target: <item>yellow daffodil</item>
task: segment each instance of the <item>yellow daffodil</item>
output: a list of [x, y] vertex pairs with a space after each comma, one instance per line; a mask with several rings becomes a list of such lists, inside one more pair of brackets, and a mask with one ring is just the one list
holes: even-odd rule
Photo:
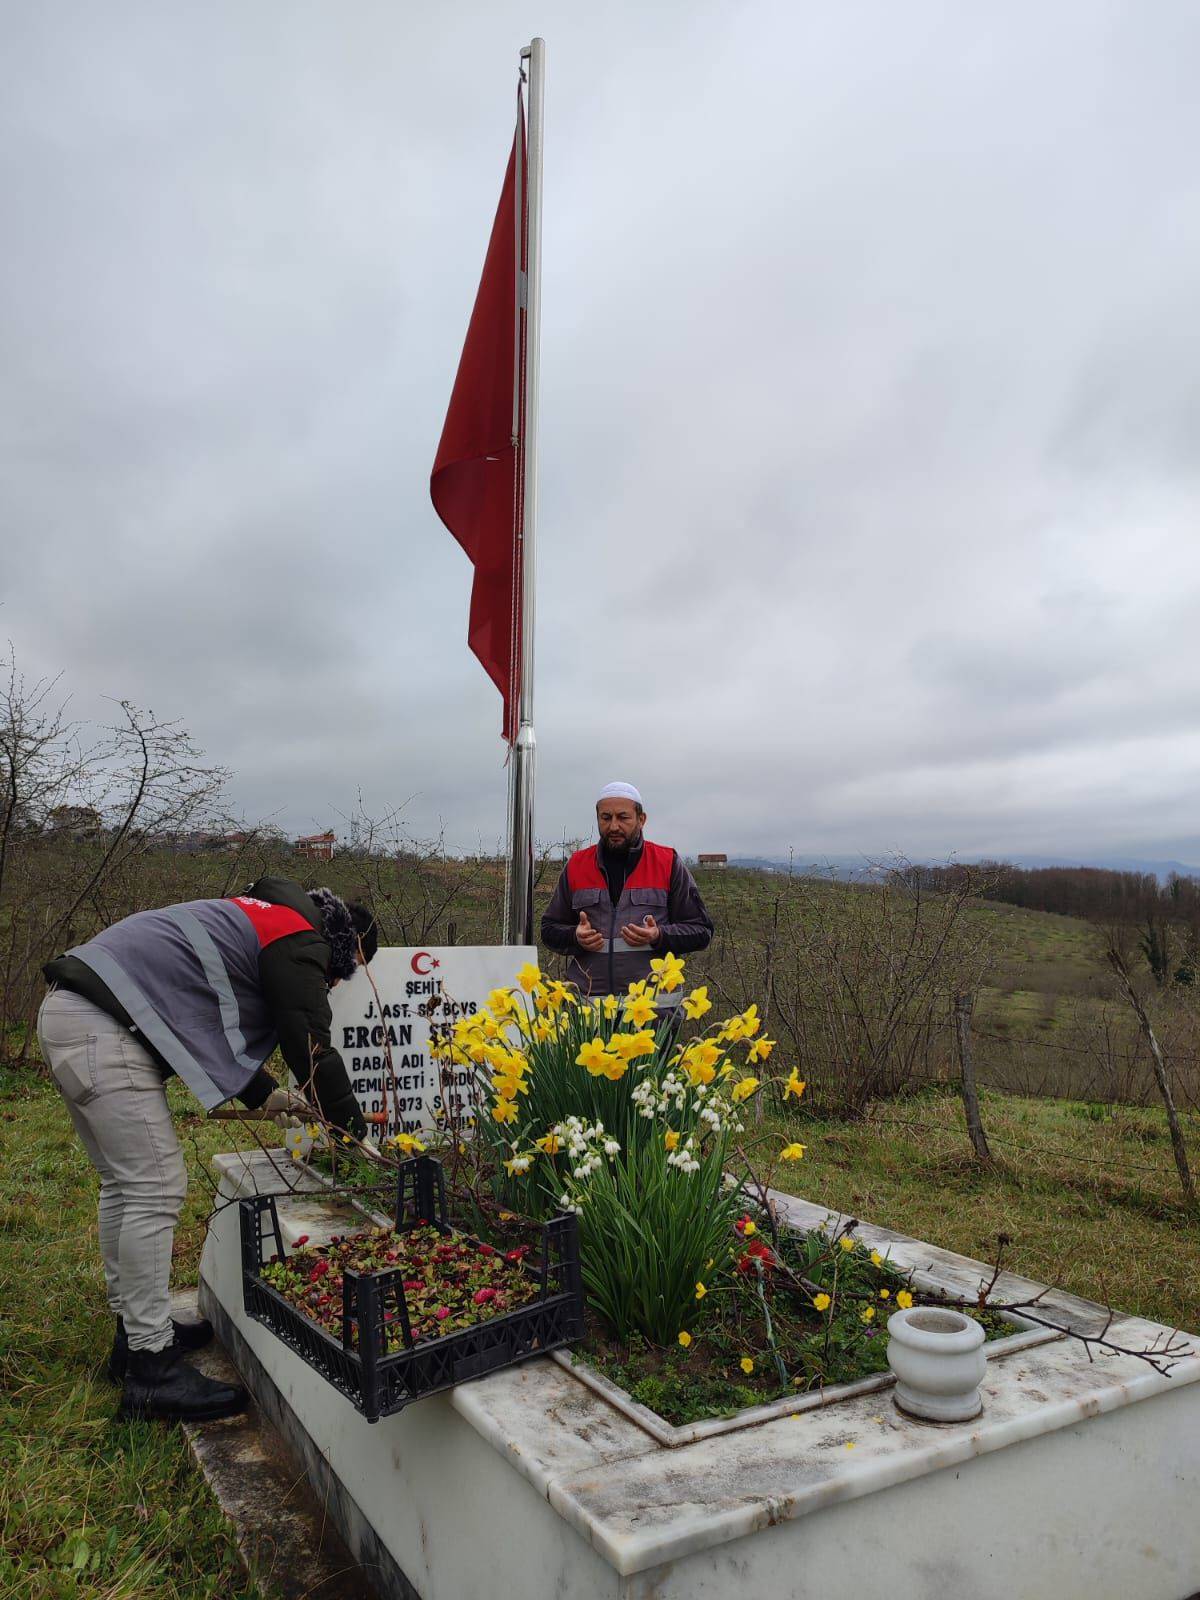
[[516, 1004], [510, 990], [498, 988], [490, 992], [488, 998], [488, 1006], [496, 1020], [508, 1018], [516, 1009]]
[[405, 1155], [409, 1155], [415, 1152], [424, 1152], [427, 1148], [420, 1140], [410, 1133], [402, 1132], [393, 1137], [390, 1142]]
[[544, 1022], [539, 1020], [534, 1024], [533, 1031], [533, 1037], [537, 1043], [544, 1043], [553, 1037], [554, 1030], [549, 1025]]
[[747, 1055], [748, 1064], [753, 1064], [759, 1061], [767, 1059], [777, 1042], [764, 1036], [752, 1042]]
[[562, 1140], [553, 1133], [549, 1133], [535, 1141], [537, 1148], [550, 1156], [556, 1155], [562, 1149]]
[[686, 1072], [693, 1087], [712, 1082], [715, 1075], [715, 1065], [720, 1057], [720, 1051], [711, 1041], [701, 1040], [689, 1045], [682, 1055], [681, 1064]]
[[861, 1313], [861, 1320], [865, 1323], [869, 1323], [875, 1319], [876, 1311], [874, 1306], [866, 1306]]
[[848, 1253], [855, 1250], [857, 1242], [853, 1236], [849, 1233], [845, 1233], [840, 1236], [838, 1242], [840, 1247], [843, 1251]]
[[663, 957], [651, 959], [651, 969], [657, 978], [659, 990], [669, 993], [683, 985], [684, 963], [671, 952], [667, 952]]
[[664, 1135], [664, 1144], [667, 1151], [672, 1151], [676, 1149], [679, 1143], [680, 1138], [680, 1134], [676, 1131], [668, 1129]]
[[743, 1356], [738, 1364], [744, 1374], [749, 1375], [754, 1372], [754, 1361], [749, 1356]]
[[591, 1076], [604, 1076], [613, 1081], [619, 1080], [627, 1070], [626, 1064], [615, 1054], [606, 1049], [603, 1040], [597, 1038], [584, 1044], [576, 1058], [576, 1064], [584, 1066]]
[[761, 1025], [757, 1012], [757, 1005], [752, 1003], [742, 1015], [740, 1019], [745, 1037], [750, 1038], [758, 1032]]
[[656, 1016], [656, 1008], [653, 1001], [644, 993], [630, 998], [624, 1006], [624, 1019], [627, 1023], [632, 1022], [637, 1028], [642, 1028]]
[[526, 994], [531, 994], [542, 980], [542, 975], [539, 969], [535, 964], [527, 963], [517, 972], [517, 981]]
[[603, 1069], [603, 1065], [608, 1053], [603, 1039], [594, 1038], [582, 1046], [576, 1058], [576, 1064], [584, 1067], [594, 1075], [598, 1075]]
[[629, 982], [627, 993], [630, 998], [647, 995], [649, 992], [648, 980], [642, 979]]
[[896, 1296], [896, 1304], [902, 1309], [911, 1309], [913, 1305], [913, 1296], [908, 1290], [900, 1290]]
[[789, 1162], [801, 1161], [805, 1153], [806, 1147], [803, 1143], [794, 1142], [785, 1146], [780, 1152], [780, 1159]]
[[739, 1081], [733, 1088], [731, 1092], [731, 1098], [734, 1103], [741, 1103], [748, 1099], [759, 1087], [759, 1081], [756, 1077], [750, 1076]]
[[491, 1107], [491, 1116], [499, 1125], [515, 1122], [518, 1113], [516, 1104], [509, 1100], [500, 1099]]
[[494, 1076], [492, 1080], [492, 1089], [497, 1098], [504, 1100], [515, 1100], [518, 1094], [529, 1094], [528, 1084], [518, 1075], [510, 1073], [502, 1073]]
[[707, 986], [701, 986], [693, 990], [683, 1001], [683, 1009], [688, 1019], [697, 1020], [706, 1014], [712, 1007], [712, 1003], [709, 999]]
[[692, 1335], [683, 1329], [678, 1336], [678, 1342], [685, 1350], [689, 1348], [693, 1341]]
[[831, 1303], [831, 1297], [826, 1293], [822, 1292], [813, 1297], [813, 1306], [819, 1312], [823, 1312], [828, 1309]]
[[800, 1079], [795, 1068], [793, 1068], [786, 1083], [784, 1091], [784, 1099], [793, 1096], [798, 1099], [803, 1095], [806, 1087], [806, 1082]]
[[609, 1020], [613, 1019], [617, 1014], [620, 1002], [617, 996], [613, 995], [609, 995], [604, 997], [600, 1004], [604, 1017]]
[[695, 1299], [699, 1302], [708, 1292], [706, 1286], [702, 1281], [697, 1281], [695, 1288]]

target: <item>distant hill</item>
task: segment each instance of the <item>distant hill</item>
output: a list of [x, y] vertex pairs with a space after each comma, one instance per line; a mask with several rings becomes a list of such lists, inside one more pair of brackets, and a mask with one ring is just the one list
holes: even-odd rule
[[[868, 875], [877, 867], [887, 868], [887, 857], [876, 863], [863, 856], [821, 856], [797, 852], [789, 857], [734, 856], [729, 858], [729, 866], [777, 873], [790, 871], [798, 875], [820, 874], [840, 879]], [[1034, 856], [1017, 855], [998, 857], [1012, 865], [1032, 870], [1054, 867], [1095, 867], [1113, 871], [1152, 874], [1163, 883], [1173, 874], [1200, 879], [1200, 867], [1173, 860], [1157, 861], [1113, 855], [1099, 855], [1088, 858], [1077, 856]], [[933, 858], [914, 858], [914, 865], [945, 865], [944, 861]]]

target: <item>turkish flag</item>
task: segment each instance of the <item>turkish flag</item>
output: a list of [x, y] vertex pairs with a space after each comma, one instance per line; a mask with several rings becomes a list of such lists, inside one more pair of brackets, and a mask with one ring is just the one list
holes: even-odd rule
[[522, 272], [526, 265], [526, 225], [524, 213], [518, 220], [516, 183], [519, 158], [524, 212], [525, 133], [523, 115], [518, 101], [518, 124], [471, 318], [431, 476], [430, 491], [435, 510], [475, 565], [467, 642], [504, 697], [503, 736], [511, 745], [517, 732], [521, 639], [521, 540], [523, 504], [523, 381], [518, 389], [518, 348], [524, 349], [524, 311], [517, 306], [517, 229], [520, 225]]

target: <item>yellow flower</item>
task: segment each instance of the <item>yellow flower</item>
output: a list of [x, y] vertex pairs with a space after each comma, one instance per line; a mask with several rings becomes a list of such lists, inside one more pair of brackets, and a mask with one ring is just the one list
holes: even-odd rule
[[644, 1041], [649, 1040], [648, 1049], [654, 1049], [653, 1035], [644, 1031], [639, 1033], [614, 1032], [609, 1041], [609, 1048], [618, 1055], [621, 1060], [627, 1062], [637, 1055], [646, 1053], [647, 1047]]
[[667, 1151], [672, 1151], [676, 1149], [679, 1143], [680, 1138], [680, 1134], [673, 1130], [668, 1129], [664, 1135], [664, 1144]]
[[610, 1054], [605, 1057], [605, 1063], [602, 1069], [603, 1075], [609, 1080], [615, 1082], [620, 1080], [628, 1070], [628, 1065], [615, 1055]]
[[843, 1233], [838, 1240], [841, 1249], [846, 1252], [850, 1252], [854, 1250], [857, 1242], [852, 1235], [848, 1233]]
[[758, 1032], [761, 1022], [757, 1014], [757, 1005], [752, 1003], [742, 1015], [740, 1019], [745, 1037], [749, 1038]]
[[519, 1075], [510, 1072], [496, 1074], [492, 1080], [492, 1090], [497, 1098], [505, 1100], [515, 1100], [518, 1094], [528, 1094], [529, 1090], [528, 1085]]
[[553, 1037], [554, 1029], [544, 1022], [539, 1020], [533, 1025], [533, 1036], [536, 1042], [543, 1043]]
[[692, 1343], [692, 1335], [684, 1329], [678, 1336], [678, 1343], [686, 1350]]
[[913, 1296], [908, 1290], [900, 1290], [896, 1296], [896, 1303], [902, 1309], [910, 1309], [913, 1304]]
[[646, 996], [649, 992], [647, 980], [643, 979], [629, 982], [627, 993], [629, 997]]
[[604, 1069], [608, 1056], [604, 1041], [599, 1038], [594, 1038], [582, 1046], [576, 1058], [576, 1064], [583, 1066], [593, 1075], [599, 1075]]
[[802, 1096], [806, 1087], [806, 1083], [798, 1077], [797, 1069], [793, 1068], [785, 1086], [784, 1099], [793, 1096], [798, 1099]]
[[516, 1105], [512, 1101], [501, 1099], [496, 1102], [491, 1109], [491, 1116], [499, 1125], [516, 1121], [518, 1113]]
[[758, 1061], [767, 1059], [777, 1042], [764, 1036], [754, 1041], [749, 1048], [747, 1058], [748, 1064], [753, 1064]]
[[633, 1023], [638, 1028], [643, 1027], [656, 1016], [656, 1008], [652, 1000], [645, 993], [630, 997], [624, 1008], [624, 1021]]
[[712, 1007], [712, 1003], [708, 998], [708, 990], [706, 985], [693, 990], [683, 1001], [683, 1009], [687, 1017], [691, 1020], [697, 1020], [706, 1014]]
[[890, 1290], [884, 1288], [880, 1290], [880, 1299], [886, 1300], [890, 1298]]
[[651, 969], [658, 979], [658, 986], [664, 992], [671, 992], [683, 985], [684, 963], [671, 952], [667, 952], [663, 957], [651, 959]]
[[497, 988], [489, 993], [488, 1005], [497, 1020], [508, 1018], [516, 1009], [516, 1004], [510, 990]]
[[715, 1075], [715, 1065], [721, 1054], [716, 1045], [705, 1039], [689, 1045], [682, 1055], [681, 1064], [686, 1072], [693, 1087], [711, 1082]]
[[608, 995], [600, 1002], [604, 1017], [610, 1020], [615, 1017], [619, 1008], [619, 1000], [617, 996], [613, 995]]
[[757, 1225], [752, 1221], [746, 1221], [741, 1231], [744, 1237], [750, 1237], [757, 1232]]
[[751, 1357], [745, 1356], [738, 1362], [743, 1373], [749, 1375], [754, 1371], [754, 1363]]
[[861, 1313], [861, 1319], [864, 1323], [868, 1323], [875, 1319], [876, 1312], [874, 1306], [866, 1306]]
[[879, 1268], [883, 1266], [883, 1259], [878, 1250], [872, 1250], [870, 1254], [870, 1261], [875, 1267]]
[[562, 1147], [562, 1141], [557, 1135], [551, 1132], [535, 1141], [537, 1148], [550, 1156], [556, 1155]]
[[695, 1287], [695, 1299], [699, 1302], [708, 1292], [704, 1282], [698, 1281]]
[[818, 1293], [813, 1299], [813, 1306], [819, 1312], [823, 1312], [828, 1309], [831, 1303], [831, 1297], [826, 1293]]
[[542, 975], [539, 969], [535, 964], [527, 963], [517, 972], [517, 981], [526, 994], [531, 994], [535, 988], [542, 980]]
[[424, 1152], [427, 1148], [420, 1140], [410, 1133], [403, 1132], [394, 1136], [390, 1142], [405, 1155], [415, 1152]]
[[731, 1099], [736, 1103], [740, 1103], [748, 1099], [759, 1087], [759, 1081], [756, 1077], [750, 1076], [739, 1081], [731, 1091]]
[[801, 1160], [805, 1154], [806, 1146], [796, 1141], [785, 1146], [780, 1153], [780, 1159], [789, 1162], [793, 1162]]

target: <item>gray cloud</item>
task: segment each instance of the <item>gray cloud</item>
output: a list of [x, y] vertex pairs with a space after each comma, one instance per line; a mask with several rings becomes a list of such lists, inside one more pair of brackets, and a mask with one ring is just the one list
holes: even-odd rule
[[[1187, 68], [1200, 46], [1200, 18], [1190, 3], [1015, 5], [993, 14], [928, 1], [825, 12], [778, 4], [606, 8], [551, 17], [538, 638], [539, 832], [550, 839], [586, 829], [592, 789], [617, 772], [640, 782], [662, 835], [688, 849], [1041, 853], [1117, 850], [1200, 859], [1197, 645], [1200, 400], [1200, 112]], [[493, 845], [503, 825], [499, 700], [465, 648], [470, 568], [431, 510], [426, 485], [511, 136], [515, 55], [530, 18], [507, 2], [413, 16], [380, 4], [165, 7], [119, 3], [97, 10], [47, 5], [10, 20], [0, 72], [0, 187], [7, 237], [0, 263], [0, 624], [31, 671], [62, 669], [85, 715], [122, 694], [184, 719], [213, 757], [235, 768], [234, 802], [299, 828], [405, 800], [414, 831]]]

